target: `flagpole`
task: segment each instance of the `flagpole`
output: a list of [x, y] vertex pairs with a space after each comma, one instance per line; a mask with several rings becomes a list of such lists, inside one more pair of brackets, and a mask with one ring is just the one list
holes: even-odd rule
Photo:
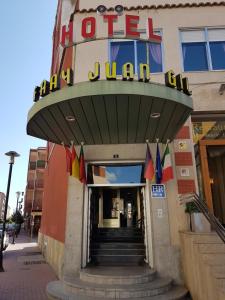
[[170, 141], [170, 139], [167, 139], [166, 145], [165, 148], [166, 148]]
[[159, 143], [159, 138], [156, 138], [156, 144], [157, 142], [156, 149], [156, 183], [159, 184], [161, 183], [162, 177], [162, 173], [161, 160], [160, 156]]
[[170, 141], [170, 139], [167, 139], [164, 150], [163, 154], [162, 159], [163, 160], [166, 149]]

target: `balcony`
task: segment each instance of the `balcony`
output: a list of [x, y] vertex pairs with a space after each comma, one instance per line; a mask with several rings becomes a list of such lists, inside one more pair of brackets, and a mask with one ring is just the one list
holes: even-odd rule
[[44, 188], [44, 180], [42, 179], [37, 179], [35, 182], [35, 188]]
[[28, 181], [27, 185], [27, 189], [34, 189], [34, 181], [32, 180], [33, 181]]
[[30, 161], [29, 164], [29, 170], [35, 170], [36, 168], [36, 162], [34, 161]]
[[37, 168], [43, 168], [44, 169], [46, 164], [45, 160], [38, 160], [37, 163]]

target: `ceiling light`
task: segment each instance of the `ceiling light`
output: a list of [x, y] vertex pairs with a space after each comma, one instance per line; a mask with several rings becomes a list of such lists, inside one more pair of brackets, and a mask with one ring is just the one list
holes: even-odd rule
[[68, 116], [66, 116], [65, 119], [69, 122], [74, 122], [75, 121], [75, 117], [70, 115]]
[[151, 118], [159, 118], [160, 117], [160, 113], [152, 113], [151, 116]]

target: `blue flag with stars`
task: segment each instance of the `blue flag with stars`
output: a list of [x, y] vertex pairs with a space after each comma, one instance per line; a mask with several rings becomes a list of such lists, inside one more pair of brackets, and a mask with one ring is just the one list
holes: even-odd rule
[[157, 142], [156, 162], [156, 183], [159, 184], [161, 183], [162, 175], [162, 170], [161, 161], [159, 147]]

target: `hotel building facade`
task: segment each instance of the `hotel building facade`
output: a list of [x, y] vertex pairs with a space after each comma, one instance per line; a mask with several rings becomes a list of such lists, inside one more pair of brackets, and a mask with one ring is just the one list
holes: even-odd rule
[[[136, 266], [156, 270], [159, 278], [171, 278], [175, 284], [184, 285], [193, 293], [198, 293], [189, 278], [185, 266], [183, 246], [188, 239], [189, 223], [184, 204], [180, 201], [180, 195], [196, 192], [204, 198], [209, 208], [220, 221], [225, 225], [225, 203], [224, 199], [225, 181], [224, 165], [225, 161], [225, 3], [221, 1], [203, 1], [164, 0], [158, 1], [136, 0], [124, 1], [110, 0], [104, 3], [98, 0], [59, 0], [53, 37], [53, 46], [51, 78], [40, 83], [34, 93], [34, 104], [28, 114], [27, 133], [48, 141], [48, 159], [45, 175], [44, 197], [42, 205], [42, 221], [39, 236], [39, 244], [45, 256], [58, 275], [60, 281], [48, 286], [48, 295], [63, 299], [79, 292], [89, 296], [114, 298], [145, 297], [155, 295], [149, 287], [143, 287], [139, 294], [134, 291], [130, 294], [120, 288], [90, 288], [86, 271], [90, 266], [127, 267]], [[144, 178], [146, 140], [149, 145], [154, 165], [156, 161], [157, 141], [161, 158], [168, 142], [173, 168], [173, 178], [160, 187]], [[86, 165], [87, 185], [67, 173], [65, 149], [62, 145], [69, 146], [73, 141], [78, 155], [82, 142]], [[185, 299], [185, 290], [181, 290], [179, 296], [170, 299]], [[159, 294], [169, 292], [168, 281]], [[79, 285], [76, 280], [79, 276], [86, 279]], [[196, 296], [192, 299], [218, 299], [203, 297]], [[87, 288], [82, 288], [85, 281]], [[107, 280], [103, 275], [102, 281]]]

